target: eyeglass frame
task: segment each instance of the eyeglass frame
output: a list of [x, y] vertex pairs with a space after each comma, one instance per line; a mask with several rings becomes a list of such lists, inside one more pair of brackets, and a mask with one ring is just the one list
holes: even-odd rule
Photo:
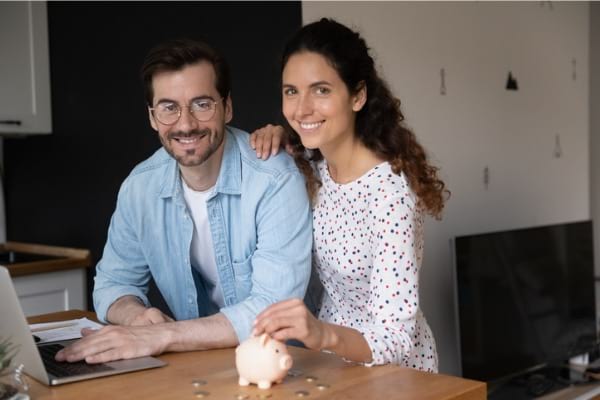
[[[171, 126], [176, 124], [181, 118], [183, 108], [187, 108], [190, 114], [196, 121], [201, 122], [208, 122], [213, 118], [216, 113], [216, 107], [219, 103], [223, 103], [226, 99], [222, 96], [219, 100], [215, 100], [209, 97], [199, 99], [209, 100], [213, 102], [212, 110], [212, 114], [209, 119], [203, 120], [199, 120], [194, 114], [191, 110], [191, 105], [184, 105], [182, 106], [175, 102], [171, 102], [176, 105], [178, 110], [177, 119], [172, 123], [168, 124], [163, 122], [155, 115], [154, 111], [157, 107], [148, 107], [149, 110], [154, 118], [160, 123], [166, 126]], [[157, 105], [161, 104], [163, 102], [159, 102]], [[198, 99], [194, 99], [193, 101]]]

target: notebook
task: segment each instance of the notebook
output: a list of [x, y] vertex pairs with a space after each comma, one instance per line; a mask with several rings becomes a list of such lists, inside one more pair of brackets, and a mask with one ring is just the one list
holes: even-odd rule
[[36, 345], [21, 307], [8, 270], [0, 265], [0, 341], [7, 339], [19, 349], [13, 360], [13, 365], [24, 364], [26, 373], [37, 380], [47, 385], [54, 385], [134, 371], [164, 366], [166, 363], [154, 357], [144, 357], [133, 359], [115, 361], [103, 364], [88, 364], [84, 362], [74, 363], [59, 363], [54, 360], [54, 354], [63, 347], [74, 341], [67, 341]]

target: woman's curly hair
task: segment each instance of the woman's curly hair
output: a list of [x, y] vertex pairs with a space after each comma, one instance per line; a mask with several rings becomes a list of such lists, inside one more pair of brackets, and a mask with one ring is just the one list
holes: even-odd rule
[[[319, 21], [306, 25], [287, 43], [282, 56], [282, 70], [292, 55], [303, 52], [312, 52], [322, 55], [337, 72], [352, 95], [365, 87], [367, 95], [366, 103], [356, 116], [356, 135], [367, 148], [373, 151], [376, 155], [389, 162], [395, 174], [404, 174], [411, 188], [418, 197], [419, 205], [429, 214], [439, 219], [449, 193], [443, 181], [437, 177], [438, 168], [429, 164], [425, 150], [418, 142], [413, 132], [404, 125], [404, 117], [400, 109], [400, 100], [393, 96], [386, 82], [379, 77], [365, 41], [360, 35], [347, 27], [331, 19], [324, 18]], [[288, 124], [286, 128], [288, 142], [293, 150], [293, 155], [297, 165], [306, 178], [309, 195], [314, 200], [320, 184], [309, 161], [316, 162], [324, 158], [318, 149], [310, 150], [305, 149], [298, 136]]]

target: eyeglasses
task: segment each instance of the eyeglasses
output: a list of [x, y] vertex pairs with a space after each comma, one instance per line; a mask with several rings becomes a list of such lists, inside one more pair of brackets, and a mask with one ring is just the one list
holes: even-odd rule
[[193, 100], [189, 106], [181, 106], [173, 102], [164, 101], [157, 104], [154, 108], [149, 108], [155, 118], [161, 123], [165, 125], [173, 125], [180, 119], [182, 111], [182, 107], [188, 108], [191, 115], [199, 122], [205, 122], [210, 120], [214, 116], [217, 104], [223, 101], [225, 99], [215, 100], [207, 98]]

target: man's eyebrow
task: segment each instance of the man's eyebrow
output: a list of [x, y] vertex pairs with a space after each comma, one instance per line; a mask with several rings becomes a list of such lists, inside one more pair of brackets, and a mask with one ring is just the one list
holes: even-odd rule
[[208, 95], [202, 95], [200, 96], [195, 97], [190, 101], [203, 100], [211, 100], [215, 101], [215, 100], [212, 96]]
[[156, 104], [165, 103], [173, 103], [177, 104], [178, 103], [174, 100], [166, 98], [160, 98], [156, 103]]
[[[203, 100], [207, 99], [215, 101], [213, 97], [209, 95], [200, 95], [202, 96], [198, 96], [191, 99], [191, 102], [199, 100]], [[156, 104], [165, 103], [169, 103], [180, 104], [176, 101], [168, 98], [160, 98], [156, 103]]]

